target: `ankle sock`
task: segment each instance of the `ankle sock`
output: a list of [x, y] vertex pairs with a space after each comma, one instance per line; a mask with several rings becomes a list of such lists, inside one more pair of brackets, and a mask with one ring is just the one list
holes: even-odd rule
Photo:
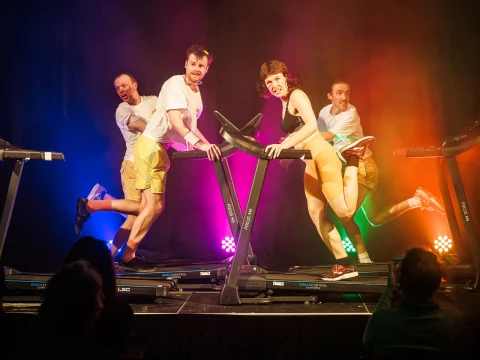
[[89, 200], [86, 205], [86, 209], [91, 213], [98, 211], [111, 211], [112, 209], [112, 201], [110, 200]]
[[370, 258], [368, 253], [366, 252], [362, 253], [359, 253], [358, 255], [358, 259], [360, 263], [370, 263], [372, 262]]
[[343, 265], [341, 266], [347, 267], [351, 265], [352, 265], [352, 263], [351, 259], [347, 256], [342, 258], [336, 259], [336, 264]]
[[418, 198], [415, 197], [407, 199], [407, 202], [410, 208], [414, 208], [421, 207], [421, 200]]
[[347, 162], [347, 167], [349, 166], [353, 166], [358, 168], [359, 164], [360, 157], [359, 159], [359, 157], [355, 155], [352, 155], [348, 157]]

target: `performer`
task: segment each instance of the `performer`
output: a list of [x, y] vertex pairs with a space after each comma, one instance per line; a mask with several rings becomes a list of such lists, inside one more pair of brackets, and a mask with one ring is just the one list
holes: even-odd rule
[[[418, 208], [423, 210], [434, 211], [444, 214], [444, 209], [439, 199], [423, 187], [418, 187], [413, 197], [392, 205], [381, 208], [379, 204], [379, 197], [376, 191], [378, 182], [378, 170], [370, 149], [367, 149], [363, 157], [359, 162], [357, 179], [358, 183], [358, 197], [356, 211], [361, 207], [367, 197], [371, 200], [371, 205], [364, 213], [371, 224], [375, 226], [381, 225], [410, 210]], [[339, 152], [344, 147], [364, 137], [360, 118], [356, 109], [350, 102], [351, 93], [349, 84], [341, 79], [332, 83], [326, 97], [332, 102], [321, 110], [317, 122], [320, 133], [325, 140], [331, 141], [334, 148]], [[356, 247], [359, 263], [372, 263], [362, 239], [362, 234], [353, 217], [339, 219], [350, 239], [352, 239]], [[315, 204], [316, 198], [309, 198], [309, 209], [312, 219], [318, 218]]]
[[[133, 152], [134, 146], [140, 134], [144, 131], [146, 124], [154, 113], [156, 104], [158, 99], [157, 96], [140, 96], [138, 89], [138, 82], [130, 73], [120, 73], [114, 80], [114, 86], [117, 93], [123, 102], [118, 105], [115, 115], [117, 125], [121, 132], [126, 144], [126, 150], [120, 170], [122, 187], [125, 199], [140, 202], [142, 197], [140, 190], [135, 188], [136, 178], [134, 163]], [[118, 250], [125, 242], [128, 238], [136, 218], [136, 215], [126, 215], [126, 219], [116, 233], [110, 247], [113, 256]], [[87, 199], [92, 200], [96, 200], [104, 198], [113, 200], [102, 185], [96, 184], [92, 189]], [[82, 228], [76, 226], [77, 235], [80, 235]]]
[[316, 209], [308, 209], [318, 215], [313, 221], [321, 238], [336, 258], [337, 263], [332, 269], [331, 273], [325, 276], [325, 280], [339, 280], [357, 276], [357, 272], [342, 244], [340, 235], [335, 227], [327, 217], [327, 203], [341, 219], [351, 219], [355, 212], [358, 194], [357, 177], [359, 160], [365, 153], [369, 145], [375, 141], [374, 137], [366, 137], [346, 146], [340, 150], [341, 154], [348, 161], [343, 180], [341, 171], [342, 166], [335, 150], [318, 132], [315, 116], [308, 96], [302, 91], [284, 63], [277, 60], [271, 60], [261, 65], [257, 88], [263, 97], [268, 97], [272, 95], [281, 100], [283, 106], [282, 131], [289, 134], [281, 144], [272, 144], [267, 146], [266, 150], [270, 156], [278, 157], [282, 150], [292, 148], [310, 150], [313, 160], [305, 160], [306, 164], [304, 179], [305, 192], [307, 199], [314, 198], [315, 202], [308, 202], [308, 207], [315, 203]]
[[209, 160], [220, 159], [221, 152], [217, 145], [209, 143], [197, 127], [197, 120], [201, 114], [203, 107], [199, 86], [213, 60], [212, 56], [202, 45], [194, 44], [186, 51], [185, 74], [173, 76], [164, 83], [160, 92], [156, 106], [156, 111], [134, 146], [134, 159], [136, 171], [136, 188], [142, 192], [142, 198], [141, 203], [129, 200], [98, 200], [90, 201], [81, 197], [77, 203], [76, 226], [81, 229], [92, 212], [99, 211], [114, 211], [128, 214], [137, 215], [123, 254], [118, 263], [119, 267], [129, 271], [152, 271], [145, 262], [135, 257], [136, 250], [153, 223], [163, 211], [165, 204], [166, 180], [170, 162], [166, 149], [174, 142], [185, 144], [188, 149], [194, 148], [207, 152]]

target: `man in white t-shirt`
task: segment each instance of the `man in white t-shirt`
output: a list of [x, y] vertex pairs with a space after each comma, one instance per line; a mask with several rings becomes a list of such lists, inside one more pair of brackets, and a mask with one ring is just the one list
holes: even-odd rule
[[[372, 226], [378, 226], [387, 222], [407, 211], [416, 208], [439, 212], [444, 214], [444, 209], [439, 199], [422, 187], [418, 187], [413, 197], [393, 205], [386, 206], [380, 209], [378, 203], [378, 195], [376, 191], [378, 180], [378, 169], [373, 159], [371, 150], [368, 149], [359, 165], [358, 181], [359, 185], [358, 194], [357, 209], [361, 207], [367, 196], [371, 197], [372, 205], [368, 212], [364, 212]], [[317, 121], [319, 131], [326, 140], [332, 142], [332, 146], [336, 149], [341, 160], [340, 149], [364, 136], [360, 118], [356, 109], [350, 102], [350, 85], [343, 81], [337, 81], [332, 83], [327, 96], [331, 103], [321, 110]], [[342, 224], [346, 232], [353, 241], [357, 249], [359, 262], [364, 263], [371, 262], [362, 239], [362, 235], [360, 229], [353, 219]], [[310, 214], [313, 219], [316, 215]]]
[[[116, 123], [125, 141], [126, 149], [120, 170], [122, 187], [125, 199], [140, 202], [141, 200], [141, 191], [135, 188], [136, 178], [133, 154], [134, 146], [138, 138], [145, 128], [147, 123], [154, 113], [157, 101], [157, 96], [141, 96], [138, 91], [138, 82], [133, 75], [126, 73], [120, 73], [114, 80], [114, 86], [117, 93], [123, 101], [117, 107], [115, 115]], [[118, 249], [125, 243], [132, 229], [136, 216], [134, 215], [123, 215], [127, 218], [115, 235], [111, 245], [112, 254], [115, 255]], [[116, 198], [109, 195], [104, 187], [97, 183], [92, 189], [87, 198], [89, 200], [97, 200], [101, 199], [112, 200], [116, 200]], [[77, 235], [80, 235], [82, 228], [76, 227]]]
[[178, 150], [178, 144], [183, 144], [186, 149], [196, 149], [207, 152], [208, 158], [212, 161], [221, 157], [221, 151], [217, 145], [209, 143], [197, 127], [197, 120], [203, 109], [199, 86], [214, 58], [202, 45], [195, 44], [186, 51], [185, 74], [173, 76], [164, 83], [158, 97], [155, 113], [145, 127], [134, 147], [134, 160], [136, 171], [136, 188], [142, 192], [142, 198], [141, 203], [124, 200], [101, 200], [91, 201], [82, 198], [78, 200], [76, 221], [81, 227], [91, 213], [98, 211], [114, 211], [137, 216], [121, 259], [118, 262], [119, 267], [129, 271], [151, 271], [155, 268], [148, 268], [145, 262], [135, 257], [136, 250], [153, 223], [163, 211], [165, 204], [166, 176], [170, 165], [170, 161], [166, 150], [173, 143]]

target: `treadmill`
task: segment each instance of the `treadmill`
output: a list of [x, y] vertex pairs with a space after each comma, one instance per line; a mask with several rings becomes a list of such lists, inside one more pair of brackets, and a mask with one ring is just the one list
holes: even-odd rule
[[[59, 152], [54, 152], [30, 150], [21, 149], [0, 138], [0, 160], [15, 161], [12, 171], [1, 219], [0, 226], [0, 257], [1, 257], [9, 226], [24, 166], [26, 162], [31, 160], [50, 161], [65, 161], [64, 154]], [[53, 274], [26, 272], [22, 272], [12, 268], [5, 267], [5, 294], [2, 295], [5, 302], [26, 301], [32, 301], [37, 302], [42, 301], [44, 291], [49, 281]], [[144, 300], [149, 299], [153, 300], [158, 296], [166, 296], [169, 290], [175, 286], [174, 282], [170, 280], [155, 281], [151, 280], [129, 279], [117, 279], [117, 294], [121, 297], [132, 299], [139, 297]]]
[[[158, 297], [165, 297], [173, 290], [186, 289], [221, 290], [220, 283], [225, 279], [226, 269], [232, 259], [231, 257], [215, 263], [182, 263], [158, 264], [157, 271], [153, 272], [129, 272], [116, 270], [117, 295], [128, 301], [153, 301]], [[222, 153], [222, 160], [213, 162], [223, 201], [229, 218], [229, 222], [233, 237], [237, 238], [242, 220], [241, 210], [234, 186], [227, 160], [237, 149], [226, 141], [219, 146]], [[45, 289], [49, 280], [53, 274], [23, 272], [10, 268], [5, 268], [7, 294], [4, 296], [5, 301], [41, 301]], [[0, 255], [7, 229], [3, 227], [5, 216], [10, 216], [14, 201], [10, 195], [16, 196], [20, 177], [15, 167], [12, 178], [2, 220], [2, 231], [5, 230], [0, 249]], [[172, 156], [173, 160], [202, 159], [209, 159], [204, 151], [192, 150], [193, 151], [174, 152]], [[5, 142], [11, 147], [0, 150], [1, 159], [17, 158], [24, 156], [29, 159], [43, 160], [38, 154], [34, 156], [31, 151], [27, 154], [12, 151], [13, 146]], [[263, 115], [259, 114], [241, 129], [245, 136], [251, 137], [256, 135]], [[255, 262], [255, 256], [249, 246], [247, 256], [245, 260], [248, 264]], [[62, 154], [53, 153], [53, 160], [64, 160]], [[47, 160], [52, 157], [51, 153], [46, 153]], [[11, 217], [8, 217], [7, 223], [7, 227]]]
[[[151, 264], [157, 268], [155, 272], [129, 272], [118, 269], [116, 273], [119, 280], [132, 279], [152, 279], [169, 280], [175, 282], [175, 289], [194, 290], [213, 290], [220, 291], [226, 275], [226, 270], [234, 257], [229, 257], [223, 260], [215, 262], [193, 262], [189, 260], [175, 260], [156, 263]], [[222, 154], [221, 159], [213, 161], [213, 165], [233, 238], [237, 239], [240, 232], [240, 227], [243, 221], [242, 212], [232, 178], [227, 158], [238, 150], [225, 140], [219, 147]], [[186, 160], [208, 160], [207, 152], [196, 150], [189, 151], [174, 151], [171, 159], [177, 161]], [[252, 120], [243, 127], [241, 131], [244, 136], [252, 138], [257, 134], [262, 118], [262, 114], [257, 114]], [[257, 261], [250, 245], [248, 246], [245, 264], [252, 264]]]
[[[231, 265], [227, 270], [227, 276], [221, 292], [219, 301], [221, 305], [238, 305], [250, 303], [295, 302], [316, 302], [318, 292], [363, 293], [382, 293], [387, 284], [387, 276], [370, 276], [360, 275], [354, 278], [340, 281], [325, 281], [320, 279], [318, 275], [289, 272], [285, 273], [268, 271], [256, 265], [247, 265], [244, 260], [247, 254], [254, 222], [269, 162], [273, 159], [266, 154], [264, 146], [260, 144], [254, 139], [247, 137], [221, 114], [215, 110], [215, 114], [222, 127], [220, 133], [222, 137], [235, 147], [257, 158], [257, 165], [238, 239], [237, 249], [234, 255]], [[283, 150], [277, 159], [311, 159], [310, 151], [298, 150]], [[330, 271], [332, 264], [326, 273]]]
[[435, 159], [437, 163], [437, 171], [440, 189], [450, 229], [455, 246], [459, 252], [460, 262], [449, 267], [447, 275], [447, 282], [458, 279], [468, 280], [464, 290], [479, 290], [480, 250], [480, 239], [475, 227], [476, 220], [471, 212], [464, 188], [456, 157], [480, 145], [480, 117], [469, 123], [461, 134], [451, 136], [439, 147], [395, 149], [394, 155], [410, 158], [418, 158]]

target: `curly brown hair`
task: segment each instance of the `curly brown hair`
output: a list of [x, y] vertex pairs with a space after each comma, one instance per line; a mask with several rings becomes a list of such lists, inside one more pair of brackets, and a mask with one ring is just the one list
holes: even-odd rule
[[201, 44], [193, 44], [193, 45], [189, 47], [186, 51], [186, 55], [185, 59], [188, 61], [190, 54], [193, 54], [196, 58], [201, 59], [204, 57], [207, 57], [207, 64], [209, 67], [213, 60], [213, 55], [205, 49], [205, 47]]
[[282, 73], [286, 77], [288, 89], [288, 94], [285, 96], [288, 97], [295, 90], [300, 88], [297, 82], [297, 79], [290, 73], [286, 64], [281, 61], [277, 60], [269, 60], [261, 65], [260, 69], [259, 78], [256, 87], [257, 90], [262, 97], [267, 98], [271, 96], [270, 92], [265, 84], [265, 79], [270, 75]]

